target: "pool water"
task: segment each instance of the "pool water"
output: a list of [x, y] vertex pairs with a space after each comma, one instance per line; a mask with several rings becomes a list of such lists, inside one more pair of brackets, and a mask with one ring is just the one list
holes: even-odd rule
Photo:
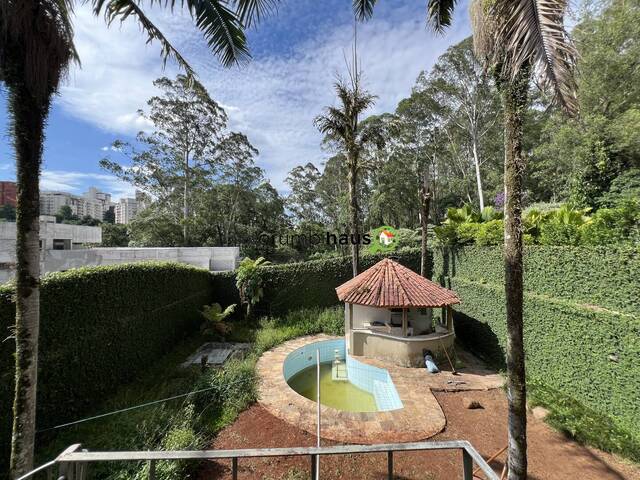
[[[342, 380], [336, 381], [332, 380], [332, 363], [320, 363], [320, 402], [324, 405], [340, 410], [352, 412], [374, 412], [378, 410], [374, 396], [370, 393], [357, 387], [348, 381]], [[288, 381], [289, 386], [298, 393], [311, 400], [316, 401], [317, 397], [317, 390], [316, 367], [314, 366], [305, 369], [293, 375]]]

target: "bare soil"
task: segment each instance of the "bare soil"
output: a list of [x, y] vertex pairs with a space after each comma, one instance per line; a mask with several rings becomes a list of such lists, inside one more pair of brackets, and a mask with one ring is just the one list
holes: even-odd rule
[[[640, 468], [613, 455], [580, 445], [564, 436], [533, 416], [529, 416], [528, 440], [529, 464], [529, 479], [534, 480], [570, 479], [589, 480], [640, 480]], [[488, 458], [507, 444], [506, 397], [501, 389], [488, 391], [464, 392], [439, 392], [435, 393], [448, 421], [445, 430], [429, 440], [468, 439], [484, 458]], [[241, 414], [235, 423], [223, 430], [209, 448], [222, 449], [308, 446], [315, 446], [316, 437], [273, 416], [257, 404]], [[398, 453], [394, 455], [395, 479], [443, 479], [461, 478], [462, 469], [461, 456], [459, 452], [434, 451], [428, 452]], [[386, 479], [386, 454], [365, 454], [321, 458], [321, 478], [334, 480], [343, 479]], [[309, 478], [309, 458], [272, 458], [261, 460], [239, 460], [239, 480], [294, 480]], [[206, 462], [198, 474], [199, 480], [231, 479], [230, 462]], [[499, 475], [502, 470], [506, 455], [502, 453], [491, 465]], [[466, 409], [463, 404], [466, 399], [476, 400], [483, 406], [479, 409]], [[331, 445], [335, 442], [323, 441], [323, 445]], [[484, 478], [480, 473], [477, 478]]]

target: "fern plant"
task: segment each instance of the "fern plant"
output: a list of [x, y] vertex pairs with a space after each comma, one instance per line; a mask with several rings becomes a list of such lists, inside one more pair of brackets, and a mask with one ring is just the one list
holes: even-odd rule
[[229, 305], [226, 309], [222, 309], [221, 305], [217, 303], [212, 303], [214, 304], [204, 306], [201, 314], [206, 320], [203, 324], [201, 329], [203, 334], [220, 336], [224, 342], [225, 336], [230, 330], [230, 325], [224, 321], [228, 317], [235, 311], [236, 304]]

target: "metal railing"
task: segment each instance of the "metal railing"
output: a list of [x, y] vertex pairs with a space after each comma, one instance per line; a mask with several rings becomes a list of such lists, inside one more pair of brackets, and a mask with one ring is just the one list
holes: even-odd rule
[[43, 465], [16, 480], [35, 479], [38, 473], [45, 475], [47, 479], [62, 480], [87, 480], [91, 462], [147, 462], [149, 466], [148, 471], [148, 480], [156, 480], [156, 466], [158, 461], [173, 461], [190, 460], [194, 461], [211, 460], [231, 460], [232, 480], [238, 480], [238, 461], [242, 459], [274, 457], [295, 457], [306, 456], [310, 458], [310, 478], [315, 480], [318, 461], [320, 456], [377, 453], [387, 453], [388, 480], [394, 479], [394, 452], [409, 452], [433, 450], [457, 450], [461, 452], [463, 480], [473, 480], [473, 463], [484, 473], [486, 480], [499, 480], [497, 475], [483, 458], [468, 441], [444, 441], [367, 445], [348, 445], [317, 447], [274, 448], [258, 449], [179, 451], [142, 451], [94, 452], [81, 449], [81, 444], [71, 445], [54, 460]]

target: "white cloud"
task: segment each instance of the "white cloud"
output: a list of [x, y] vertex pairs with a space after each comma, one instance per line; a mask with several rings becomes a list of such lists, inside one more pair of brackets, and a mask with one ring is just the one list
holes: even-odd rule
[[89, 187], [94, 186], [98, 189], [112, 194], [113, 201], [123, 197], [133, 197], [135, 193], [135, 189], [130, 184], [123, 182], [113, 175], [96, 173], [88, 173], [72, 171], [44, 170], [41, 175], [40, 184], [41, 191], [61, 191], [79, 194], [84, 193]]
[[[283, 189], [286, 173], [297, 164], [312, 161], [318, 165], [325, 156], [320, 149], [320, 136], [313, 125], [313, 118], [334, 101], [332, 86], [336, 72], [345, 72], [344, 53], [349, 54], [352, 38], [351, 21], [346, 17], [343, 24], [333, 22], [313, 37], [296, 46], [285, 54], [261, 57], [242, 69], [223, 70], [209, 53], [189, 19], [183, 16], [157, 14], [157, 21], [194, 66], [213, 97], [228, 110], [231, 128], [244, 131], [261, 153], [259, 162], [277, 188]], [[83, 66], [81, 70], [75, 69], [59, 100], [65, 110], [115, 134], [133, 134], [150, 126], [135, 113], [155, 91], [152, 81], [163, 73], [157, 45], [147, 45], [135, 24], [107, 30], [102, 19], [95, 19], [86, 5], [77, 8], [76, 39]], [[424, 0], [412, 0], [407, 6], [388, 9], [385, 13], [358, 28], [359, 58], [363, 66], [366, 87], [380, 98], [371, 113], [393, 111], [399, 100], [407, 96], [419, 72], [430, 67], [448, 46], [461, 40], [469, 33], [468, 22], [459, 20], [446, 37], [437, 37], [428, 32], [424, 25]], [[171, 75], [177, 71], [171, 64], [163, 74]], [[461, 2], [459, 13], [466, 18], [465, 2]]]

